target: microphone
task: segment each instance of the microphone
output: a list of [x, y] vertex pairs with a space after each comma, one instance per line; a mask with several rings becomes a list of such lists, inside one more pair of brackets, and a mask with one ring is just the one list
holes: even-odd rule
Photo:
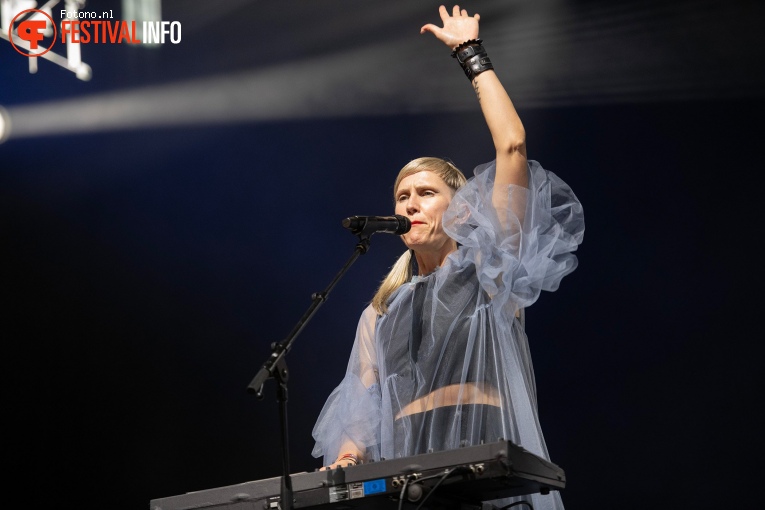
[[354, 216], [344, 219], [342, 223], [344, 227], [350, 230], [355, 234], [363, 234], [370, 235], [377, 232], [381, 232], [390, 233], [396, 235], [401, 235], [407, 232], [411, 229], [411, 223], [409, 219], [400, 215], [392, 216]]

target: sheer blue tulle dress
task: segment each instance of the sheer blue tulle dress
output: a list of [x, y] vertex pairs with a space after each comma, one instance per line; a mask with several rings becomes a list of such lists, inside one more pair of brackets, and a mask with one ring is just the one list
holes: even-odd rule
[[[570, 187], [555, 174], [542, 168], [536, 161], [529, 161], [529, 188], [512, 185], [499, 194], [494, 194], [495, 162], [476, 167], [473, 178], [456, 193], [444, 215], [443, 226], [448, 235], [457, 241], [458, 249], [450, 254], [441, 267], [398, 288], [388, 300], [388, 312], [379, 316], [370, 304], [361, 315], [345, 378], [329, 397], [313, 430], [315, 457], [323, 456], [325, 466], [335, 461], [344, 442], [351, 439], [368, 460], [389, 459], [507, 439], [544, 458], [549, 458], [538, 418], [534, 375], [523, 320], [523, 310], [535, 302], [542, 291], [556, 291], [562, 278], [574, 270], [578, 262], [574, 253], [584, 236], [583, 208]], [[524, 497], [538, 510], [563, 508], [558, 491]], [[413, 412], [413, 403], [422, 403], [440, 387], [452, 389], [449, 405], [425, 405], [420, 412]]]

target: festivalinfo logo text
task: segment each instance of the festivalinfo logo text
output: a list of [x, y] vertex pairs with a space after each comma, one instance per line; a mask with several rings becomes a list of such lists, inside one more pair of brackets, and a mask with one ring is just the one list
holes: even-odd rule
[[89, 11], [73, 11], [61, 10], [61, 43], [68, 42], [86, 44], [90, 43], [103, 44], [109, 43], [114, 44], [128, 43], [133, 44], [163, 44], [167, 42], [178, 45], [181, 41], [181, 23], [177, 21], [142, 21], [142, 40], [137, 37], [137, 23], [133, 21], [113, 21], [113, 10], [105, 11], [100, 13]]

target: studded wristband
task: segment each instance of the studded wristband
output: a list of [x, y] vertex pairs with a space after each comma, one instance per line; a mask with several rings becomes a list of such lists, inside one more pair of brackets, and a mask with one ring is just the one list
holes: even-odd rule
[[487, 70], [494, 69], [493, 65], [484, 48], [481, 39], [473, 39], [464, 42], [457, 46], [451, 54], [452, 57], [457, 59], [459, 63], [471, 83], [477, 75]]

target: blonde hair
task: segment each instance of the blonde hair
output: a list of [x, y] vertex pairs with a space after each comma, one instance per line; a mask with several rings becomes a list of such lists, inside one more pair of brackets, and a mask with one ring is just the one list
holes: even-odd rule
[[[400, 170], [393, 187], [394, 203], [395, 204], [396, 195], [400, 182], [406, 177], [422, 171], [431, 171], [437, 175], [455, 192], [465, 184], [467, 180], [463, 173], [451, 162], [442, 158], [430, 157], [423, 157], [412, 160]], [[382, 282], [372, 300], [372, 306], [380, 316], [388, 312], [387, 301], [397, 288], [410, 281], [413, 275], [413, 250], [406, 250], [398, 259]]]

